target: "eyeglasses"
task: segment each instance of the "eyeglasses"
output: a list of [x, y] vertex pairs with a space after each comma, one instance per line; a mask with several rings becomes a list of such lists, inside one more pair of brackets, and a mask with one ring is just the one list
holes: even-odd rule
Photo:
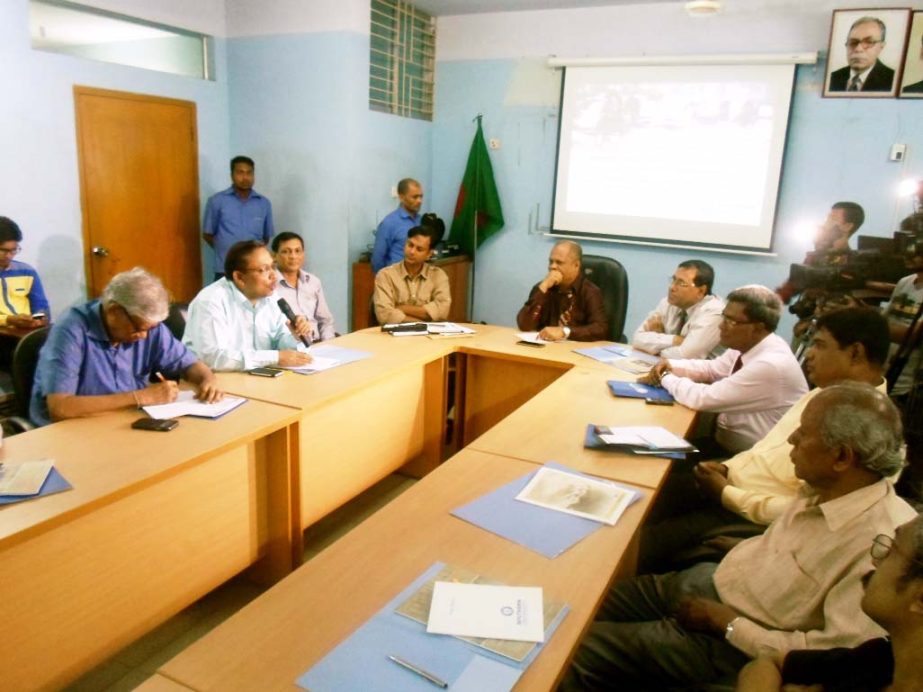
[[668, 278], [668, 285], [674, 285], [680, 288], [689, 288], [696, 285], [694, 282], [689, 282], [672, 276]]
[[154, 326], [144, 326], [138, 323], [128, 310], [123, 305], [119, 305], [132, 327], [132, 333], [136, 334], [147, 333]]
[[844, 45], [850, 50], [854, 50], [860, 46], [864, 49], [868, 49], [880, 43], [883, 43], [883, 40], [878, 40], [867, 38], [861, 39], [850, 39], [846, 41]]
[[21, 246], [18, 245], [13, 248], [6, 248], [0, 247], [0, 255], [14, 256], [20, 253], [22, 249]]
[[887, 558], [889, 554], [893, 551], [899, 554], [907, 560], [923, 567], [923, 561], [917, 559], [904, 553], [897, 548], [894, 538], [885, 534], [879, 534], [873, 540], [870, 550], [870, 554], [873, 560], [880, 562]]
[[742, 320], [732, 317], [731, 317], [724, 313], [722, 313], [721, 316], [724, 322], [734, 326], [742, 325], [747, 324], [752, 324], [753, 322], [749, 320]]
[[267, 267], [262, 267], [258, 268], [252, 267], [245, 270], [246, 272], [250, 272], [258, 274], [262, 277], [265, 277], [275, 272], [272, 266]]

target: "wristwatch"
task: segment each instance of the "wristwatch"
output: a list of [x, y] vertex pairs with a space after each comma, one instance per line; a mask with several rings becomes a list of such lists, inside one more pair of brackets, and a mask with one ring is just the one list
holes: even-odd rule
[[564, 338], [565, 340], [569, 339], [571, 332], [571, 328], [567, 326], [563, 327]]
[[735, 626], [740, 617], [736, 617], [730, 621], [727, 625], [725, 629], [725, 639], [729, 640], [734, 631]]

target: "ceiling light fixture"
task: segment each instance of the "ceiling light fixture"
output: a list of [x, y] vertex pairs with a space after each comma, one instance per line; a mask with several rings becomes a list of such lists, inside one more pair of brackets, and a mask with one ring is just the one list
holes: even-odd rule
[[722, 8], [722, 4], [721, 0], [690, 0], [684, 4], [687, 14], [693, 17], [698, 17], [711, 16], [720, 12]]

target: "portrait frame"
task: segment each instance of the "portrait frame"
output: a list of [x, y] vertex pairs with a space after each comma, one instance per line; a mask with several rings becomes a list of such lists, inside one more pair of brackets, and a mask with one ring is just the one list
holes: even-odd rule
[[526, 503], [611, 525], [615, 524], [632, 500], [632, 492], [610, 482], [543, 466], [532, 478], [515, 499]]
[[[911, 14], [911, 8], [870, 8], [866, 9], [833, 10], [823, 91], [823, 96], [833, 98], [884, 98], [896, 96], [900, 85]], [[885, 25], [885, 35], [880, 47], [860, 47], [854, 59], [870, 61], [866, 66], [859, 65], [865, 72], [861, 91], [848, 91], [852, 75], [846, 43], [854, 22], [865, 17], [876, 19]]]
[[900, 98], [916, 99], [923, 98], [923, 11], [913, 11], [909, 29], [900, 87], [898, 94]]

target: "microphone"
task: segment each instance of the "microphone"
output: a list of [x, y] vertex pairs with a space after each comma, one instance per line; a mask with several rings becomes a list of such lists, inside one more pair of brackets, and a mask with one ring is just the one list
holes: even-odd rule
[[[297, 317], [288, 303], [284, 298], [279, 298], [277, 304], [280, 309], [287, 319], [294, 325]], [[300, 337], [301, 341], [306, 347], [310, 347], [312, 342], [307, 334]]]

